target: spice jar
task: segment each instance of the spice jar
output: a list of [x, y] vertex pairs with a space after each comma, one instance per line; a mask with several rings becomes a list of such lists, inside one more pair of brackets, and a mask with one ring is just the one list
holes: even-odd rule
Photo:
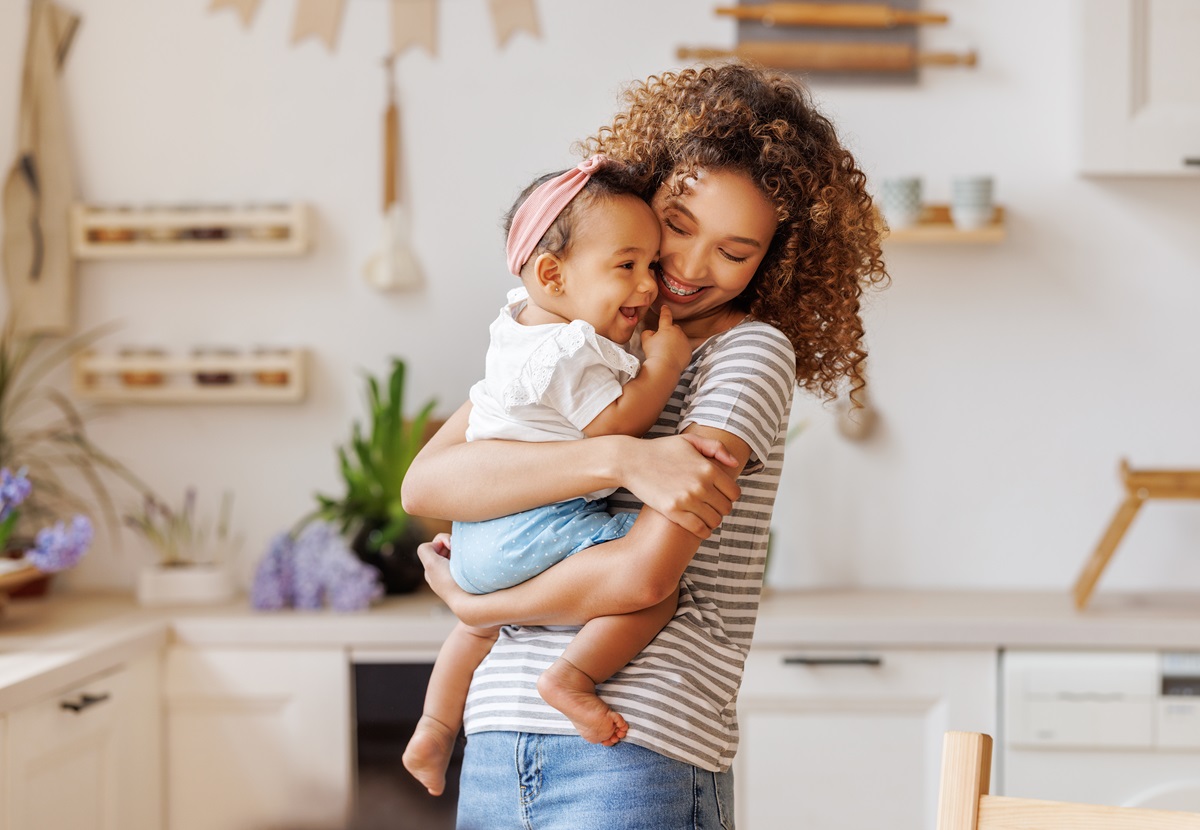
[[[261, 385], [270, 386], [286, 386], [291, 378], [288, 368], [269, 368], [256, 370], [253, 375], [256, 382]], [[257, 358], [288, 358], [293, 353], [291, 349], [279, 347], [259, 347], [254, 349], [253, 356]]]
[[[120, 373], [120, 379], [125, 386], [141, 387], [158, 386], [164, 382], [164, 375], [162, 371], [147, 367], [138, 367], [124, 370]], [[150, 347], [123, 347], [118, 352], [119, 357], [134, 360], [160, 360], [166, 357], [166, 351], [160, 348]]]
[[[232, 368], [225, 366], [214, 366], [195, 370], [193, 377], [198, 384], [207, 386], [228, 385], [235, 382], [235, 376]], [[226, 362], [237, 357], [239, 353], [236, 349], [224, 347], [198, 347], [192, 350], [192, 357], [211, 360], [215, 363]]]

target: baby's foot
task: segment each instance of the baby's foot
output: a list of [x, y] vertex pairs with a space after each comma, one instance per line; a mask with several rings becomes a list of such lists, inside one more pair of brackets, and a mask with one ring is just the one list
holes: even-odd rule
[[537, 688], [544, 700], [567, 717], [585, 740], [606, 746], [613, 746], [626, 736], [629, 727], [623, 717], [608, 706], [595, 692], [595, 683], [589, 676], [563, 658], [558, 658], [538, 679]]
[[404, 767], [425, 787], [431, 795], [438, 796], [444, 791], [446, 771], [452, 754], [457, 732], [429, 715], [422, 715], [412, 737], [407, 745], [402, 757]]

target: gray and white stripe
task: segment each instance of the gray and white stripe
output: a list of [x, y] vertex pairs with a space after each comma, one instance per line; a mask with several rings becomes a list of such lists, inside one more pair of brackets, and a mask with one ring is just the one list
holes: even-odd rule
[[[646, 437], [674, 435], [692, 423], [724, 430], [748, 442], [752, 455], [739, 481], [742, 495], [722, 524], [701, 546], [682, 577], [679, 607], [673, 619], [646, 649], [598, 690], [631, 725], [627, 741], [708, 770], [723, 771], [730, 766], [738, 745], [736, 699], [757, 616], [773, 502], [778, 485], [795, 375], [795, 356], [789, 340], [772, 325], [747, 321], [705, 342], [694, 354], [662, 416]], [[487, 659], [475, 672], [465, 712], [466, 733], [503, 730], [555, 734], [575, 734], [568, 720], [543, 702], [536, 690], [536, 678], [562, 653], [577, 627], [505, 627]], [[641, 503], [621, 489], [608, 498], [613, 511], [639, 511]]]

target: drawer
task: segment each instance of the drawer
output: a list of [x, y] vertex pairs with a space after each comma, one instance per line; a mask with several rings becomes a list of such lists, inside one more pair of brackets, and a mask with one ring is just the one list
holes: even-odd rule
[[938, 697], [958, 687], [995, 689], [997, 654], [991, 650], [910, 650], [786, 648], [751, 648], [739, 700], [806, 697], [866, 698], [928, 696]]

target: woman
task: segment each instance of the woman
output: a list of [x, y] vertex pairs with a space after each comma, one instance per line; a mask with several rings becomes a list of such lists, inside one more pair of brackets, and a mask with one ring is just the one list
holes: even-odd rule
[[[577, 554], [522, 585], [487, 595], [466, 595], [447, 573], [452, 541], [443, 536], [421, 550], [429, 582], [464, 622], [478, 626], [507, 625], [473, 680], [466, 715], [467, 747], [460, 787], [459, 828], [732, 827], [732, 760], [737, 747], [736, 696], [757, 613], [770, 521], [794, 383], [830, 398], [848, 381], [852, 396], [864, 384], [859, 370], [864, 357], [859, 302], [864, 287], [885, 280], [877, 224], [863, 174], [798, 83], [783, 75], [740, 64], [658, 75], [629, 89], [628, 108], [584, 148], [626, 162], [645, 175], [652, 208], [662, 224], [658, 304], [667, 305], [693, 348], [692, 360], [648, 441], [614, 436], [548, 444], [464, 443], [468, 406], [459, 410], [419, 456], [404, 481], [405, 508], [417, 514], [467, 520], [491, 518], [607, 487], [626, 488], [609, 499], [613, 510], [641, 510], [628, 536]], [[598, 616], [628, 613], [660, 602], [678, 590], [677, 614], [639, 656], [596, 690], [630, 724], [626, 738], [613, 748], [587, 744], [537, 695], [536, 678], [566, 647], [575, 626]]]

